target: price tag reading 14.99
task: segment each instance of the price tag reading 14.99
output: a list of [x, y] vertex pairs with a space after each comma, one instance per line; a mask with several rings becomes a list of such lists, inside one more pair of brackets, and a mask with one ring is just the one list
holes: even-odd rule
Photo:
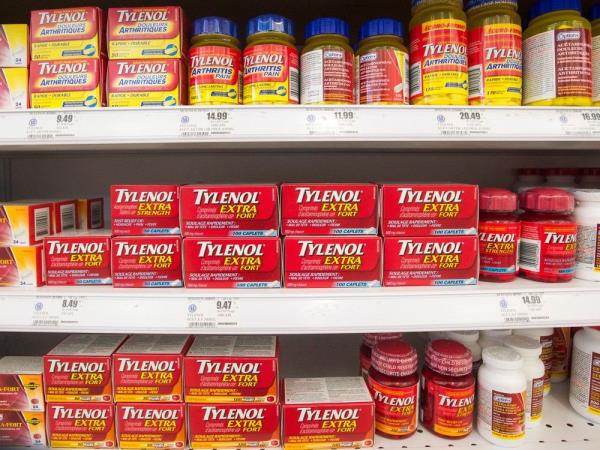
[[499, 294], [499, 299], [500, 313], [502, 318], [505, 323], [528, 323], [543, 322], [550, 319], [550, 315], [543, 298], [543, 293], [539, 292], [535, 293], [524, 293], [513, 293]]

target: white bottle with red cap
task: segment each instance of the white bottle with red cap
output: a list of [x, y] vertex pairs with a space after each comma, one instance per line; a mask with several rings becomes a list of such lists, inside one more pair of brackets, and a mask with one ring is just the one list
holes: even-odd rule
[[574, 190], [576, 186], [576, 180], [578, 173], [577, 169], [569, 168], [549, 168], [543, 170], [543, 174], [546, 180], [545, 185], [547, 187], [561, 188], [569, 190]]
[[587, 190], [576, 190], [574, 194], [577, 203], [574, 216], [577, 223], [577, 238], [576, 267], [575, 278], [593, 281], [600, 281], [600, 189], [589, 189]]
[[583, 328], [576, 333], [573, 340], [573, 347], [569, 401], [574, 410], [584, 417], [593, 422], [600, 423], [600, 326]]

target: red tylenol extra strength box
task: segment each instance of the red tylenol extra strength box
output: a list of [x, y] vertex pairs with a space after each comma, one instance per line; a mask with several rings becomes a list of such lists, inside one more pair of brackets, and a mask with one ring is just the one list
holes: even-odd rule
[[185, 286], [189, 288], [276, 288], [281, 287], [281, 243], [279, 237], [261, 237], [257, 238], [249, 237], [216, 237], [212, 238], [185, 238], [183, 242], [184, 248], [184, 270]]
[[46, 420], [48, 438], [51, 448], [82, 448], [105, 449], [116, 448], [115, 416], [113, 403], [50, 403], [48, 407]]
[[281, 189], [282, 209], [281, 213], [282, 235], [372, 235], [377, 234], [378, 218], [377, 185], [373, 184], [282, 184]]
[[111, 356], [125, 339], [125, 335], [105, 335], [84, 334], [69, 336], [43, 357], [44, 369], [44, 390], [46, 402], [113, 402], [113, 397], [111, 378]]
[[188, 423], [188, 439], [191, 449], [222, 448], [271, 448], [280, 446], [280, 411], [279, 404], [257, 404], [253, 403], [241, 404], [189, 404], [187, 417]]
[[276, 403], [278, 395], [278, 368], [279, 348], [277, 338], [272, 336], [197, 336], [184, 359], [185, 397], [186, 403]]
[[381, 187], [381, 230], [384, 237], [405, 236], [463, 235], [476, 235], [478, 223], [478, 189], [477, 185], [455, 184], [388, 184]]
[[191, 343], [191, 338], [187, 336], [171, 335], [132, 335], [113, 356], [113, 381], [115, 398], [115, 402], [180, 402], [183, 398], [183, 356], [187, 351]]
[[112, 285], [111, 266], [111, 254], [110, 231], [79, 231], [60, 234], [44, 238], [44, 246], [46, 281], [48, 285], [62, 286], [85, 285]]
[[381, 285], [381, 270], [382, 248], [381, 238], [377, 236], [355, 236], [351, 237], [325, 236], [317, 236], [295, 237], [287, 236], [284, 240], [284, 283], [286, 287], [295, 288], [346, 287], [376, 287]]
[[179, 198], [177, 185], [112, 185], [111, 190], [111, 205], [112, 231], [115, 236], [128, 235], [156, 235], [179, 234]]
[[182, 234], [186, 237], [230, 236], [235, 237], [249, 237], [278, 236], [279, 226], [278, 190], [276, 185], [249, 185], [189, 185], [180, 187], [181, 207], [181, 222]]
[[41, 357], [21, 356], [7, 356], [0, 359], [0, 411], [44, 411], [44, 397], [42, 377], [43, 375], [43, 365]]
[[328, 449], [341, 447], [350, 448], [372, 447], [374, 435], [374, 419], [375, 409], [373, 401], [363, 378], [359, 377], [335, 377], [333, 378], [300, 378], [284, 380], [284, 401], [282, 409], [283, 423], [282, 439], [285, 450], [301, 450]]
[[383, 282], [384, 286], [433, 286], [466, 285], [477, 284], [478, 274], [478, 236], [429, 236], [427, 237], [412, 237], [384, 238], [384, 271]]
[[154, 448], [167, 449], [184, 449], [186, 441], [186, 429], [185, 404], [181, 403], [120, 403], [116, 405], [118, 442], [121, 449], [150, 449]]

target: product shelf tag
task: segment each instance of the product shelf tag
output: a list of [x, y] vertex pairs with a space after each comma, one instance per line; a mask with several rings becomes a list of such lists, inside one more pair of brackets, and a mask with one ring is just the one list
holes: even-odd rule
[[187, 328], [200, 329], [224, 329], [229, 328], [234, 329], [238, 327], [240, 323], [239, 311], [239, 299], [228, 297], [214, 297], [212, 298], [190, 298], [187, 307]]
[[503, 293], [498, 295], [500, 315], [505, 324], [537, 323], [542, 323], [551, 320], [550, 312], [546, 305], [543, 292], [518, 292], [514, 293]]

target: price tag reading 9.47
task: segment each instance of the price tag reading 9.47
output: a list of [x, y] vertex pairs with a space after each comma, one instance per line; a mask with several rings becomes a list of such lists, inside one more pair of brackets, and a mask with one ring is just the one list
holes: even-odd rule
[[232, 309], [233, 304], [231, 300], [218, 300], [217, 299], [216, 304], [217, 311], [228, 311]]

